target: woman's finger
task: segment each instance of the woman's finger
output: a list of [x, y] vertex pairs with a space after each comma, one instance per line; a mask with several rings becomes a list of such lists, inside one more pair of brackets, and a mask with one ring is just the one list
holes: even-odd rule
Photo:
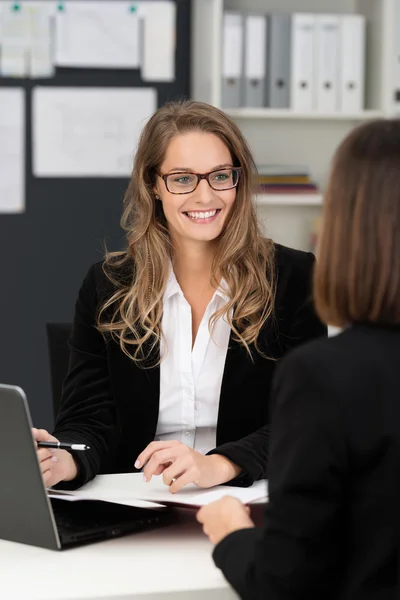
[[181, 453], [180, 447], [173, 446], [164, 450], [161, 450], [154, 453], [146, 465], [143, 471], [146, 481], [150, 481], [151, 477], [154, 475], [161, 474], [165, 468], [177, 460], [177, 459]]
[[190, 456], [181, 456], [168, 467], [163, 473], [163, 481], [165, 485], [170, 486], [173, 482], [173, 480], [176, 480], [188, 471], [192, 469], [193, 465], [191, 459], [190, 461]]
[[51, 469], [56, 465], [58, 460], [56, 456], [51, 456], [51, 457], [41, 462], [40, 465], [41, 471], [43, 475], [47, 470]]
[[164, 442], [156, 441], [150, 443], [143, 451], [138, 457], [136, 461], [134, 466], [138, 469], [143, 467], [150, 459], [153, 455], [155, 453], [162, 450], [176, 446], [180, 444], [178, 441], [174, 440]]
[[153, 476], [157, 476], [161, 475], [166, 468], [168, 468], [168, 466], [172, 463], [168, 463], [164, 465], [162, 464], [154, 471]]
[[51, 439], [55, 439], [51, 436], [47, 430], [41, 429], [32, 429], [32, 433], [35, 440], [38, 441], [48, 441]]
[[52, 485], [51, 481], [52, 479], [53, 474], [51, 469], [49, 469], [42, 473], [42, 478], [46, 487], [48, 487]]
[[50, 451], [51, 450], [43, 448], [38, 450], [37, 451], [37, 455], [40, 463], [49, 458], [53, 455]]
[[175, 493], [179, 491], [189, 484], [194, 482], [197, 477], [196, 472], [195, 474], [195, 469], [188, 469], [179, 476], [175, 478], [175, 476], [169, 487], [171, 493]]

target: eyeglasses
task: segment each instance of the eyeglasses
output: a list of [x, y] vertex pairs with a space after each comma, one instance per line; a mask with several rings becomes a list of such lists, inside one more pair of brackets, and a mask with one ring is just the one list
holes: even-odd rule
[[211, 188], [217, 191], [223, 191], [235, 188], [238, 184], [242, 170], [239, 166], [230, 168], [219, 169], [208, 173], [203, 174], [183, 172], [177, 172], [169, 174], [159, 174], [164, 181], [167, 191], [174, 194], [186, 194], [194, 192], [201, 180], [206, 179]]

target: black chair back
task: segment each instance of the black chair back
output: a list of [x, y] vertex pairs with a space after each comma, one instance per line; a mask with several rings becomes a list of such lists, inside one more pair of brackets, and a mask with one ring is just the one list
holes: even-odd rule
[[59, 409], [62, 391], [63, 382], [67, 373], [69, 360], [69, 354], [68, 341], [72, 329], [72, 325], [68, 323], [46, 323], [46, 329], [49, 353], [52, 394], [54, 419], [56, 419]]

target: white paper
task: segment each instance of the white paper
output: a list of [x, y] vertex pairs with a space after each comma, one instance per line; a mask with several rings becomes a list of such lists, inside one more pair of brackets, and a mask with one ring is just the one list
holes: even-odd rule
[[139, 68], [139, 30], [138, 3], [117, 0], [107, 1], [75, 1], [69, 2], [60, 2], [57, 10], [56, 21], [56, 64], [60, 66], [103, 68]]
[[64, 492], [56, 492], [50, 489], [48, 492], [48, 497], [69, 502], [88, 501], [98, 500], [140, 508], [149, 508], [151, 509], [164, 508], [164, 505], [137, 499], [130, 500], [127, 498], [105, 498], [92, 495], [85, 495], [84, 493]]
[[171, 0], [141, 2], [139, 6], [139, 14], [142, 24], [143, 36], [141, 52], [141, 76], [144, 81], [173, 81], [175, 77], [176, 22], [176, 4]]
[[0, 72], [2, 76], [17, 77], [50, 77], [54, 75], [53, 52], [53, 32], [52, 21], [55, 7], [54, 3], [44, 0], [31, 0], [27, 2], [5, 2], [1, 4], [0, 21], [0, 39], [1, 49]]
[[257, 482], [248, 488], [242, 488], [230, 486], [217, 486], [206, 490], [199, 488], [192, 483], [173, 495], [162, 481], [162, 476], [154, 476], [150, 482], [144, 482], [142, 474], [121, 474], [119, 475], [104, 475], [99, 477], [75, 492], [70, 492], [76, 495], [93, 499], [106, 500], [123, 504], [130, 502], [143, 501], [154, 502], [161, 506], [170, 504], [191, 507], [200, 507], [228, 495], [235, 497], [245, 503], [250, 503], [262, 499], [266, 500], [268, 495], [267, 482], [264, 480]]
[[3, 3], [2, 9], [1, 30], [0, 74], [5, 77], [25, 77], [27, 74], [27, 56], [30, 40], [30, 28], [29, 11], [25, 10], [21, 3], [10, 2], [8, 1]]
[[25, 94], [23, 88], [0, 88], [0, 207], [0, 213], [18, 213], [24, 211], [25, 201]]
[[157, 108], [157, 94], [154, 88], [54, 88], [37, 86], [33, 92], [33, 172], [37, 177], [128, 177], [132, 170], [132, 162], [141, 130], [148, 119]]
[[23, 9], [29, 11], [30, 31], [30, 36], [28, 58], [28, 73], [31, 78], [41, 78], [54, 76], [55, 69], [54, 64], [54, 36], [53, 38], [54, 27], [55, 3], [45, 0], [41, 1], [31, 1], [23, 4]]

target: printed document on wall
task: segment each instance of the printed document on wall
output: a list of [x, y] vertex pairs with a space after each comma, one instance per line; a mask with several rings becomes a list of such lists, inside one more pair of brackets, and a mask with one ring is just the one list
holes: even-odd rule
[[26, 58], [29, 46], [30, 34], [30, 22], [29, 11], [21, 9], [15, 10], [14, 6], [20, 6], [10, 2], [5, 2], [1, 7], [1, 42], [0, 65], [0, 74], [5, 77], [27, 77], [28, 66]]
[[144, 81], [162, 81], [169, 82], [175, 79], [176, 22], [176, 3], [170, 0], [153, 0], [150, 2], [141, 2], [139, 5], [139, 14], [142, 24], [143, 33], [141, 45], [141, 76]]
[[29, 2], [3, 2], [0, 6], [0, 44], [1, 48], [0, 59], [0, 75], [11, 77], [50, 77], [54, 75], [53, 52], [53, 32], [55, 5], [47, 0], [29, 0]]
[[131, 174], [133, 159], [141, 130], [149, 118], [157, 109], [157, 94], [155, 88], [74, 88], [60, 87], [54, 88], [37, 86], [33, 92], [33, 171], [35, 176], [42, 177], [126, 177]]
[[0, 148], [0, 213], [18, 213], [24, 211], [25, 201], [25, 97], [23, 88], [0, 88], [0, 137], [1, 141]]
[[77, 1], [59, 3], [56, 15], [56, 37], [55, 60], [57, 65], [66, 67], [119, 68], [139, 68], [139, 20], [137, 3], [127, 2], [119, 0], [107, 1]]

